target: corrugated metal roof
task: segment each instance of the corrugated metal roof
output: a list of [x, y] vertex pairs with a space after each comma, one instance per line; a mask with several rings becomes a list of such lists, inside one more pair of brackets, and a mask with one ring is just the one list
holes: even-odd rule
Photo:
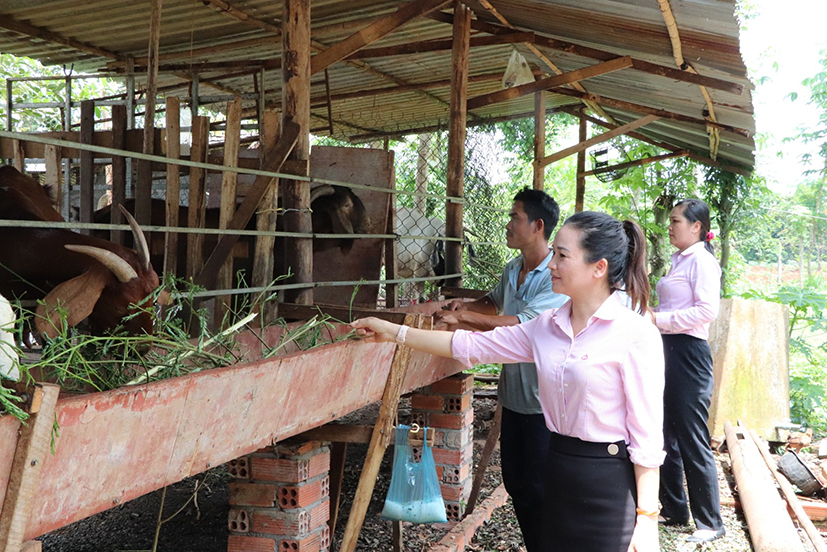
[[[108, 62], [147, 55], [150, 1], [94, 0], [5, 0], [0, 8], [0, 51], [36, 58], [47, 64], [68, 64], [80, 71], [101, 71]], [[672, 47], [657, 0], [498, 0], [491, 3], [515, 28], [673, 68]], [[255, 25], [228, 16], [197, 0], [164, 0], [161, 25], [161, 56], [164, 64], [179, 64], [182, 69], [201, 63], [279, 59], [280, 43], [272, 29], [280, 27], [281, 2], [270, 0], [226, 0], [229, 5], [255, 19]], [[742, 95], [709, 88], [718, 122], [752, 133], [754, 128], [751, 88], [739, 49], [738, 24], [734, 14], [734, 0], [672, 0], [672, 8], [680, 34], [684, 58], [702, 75], [744, 85]], [[414, 129], [447, 123], [449, 85], [443, 84], [429, 89], [334, 100], [332, 107], [336, 135], [340, 137]], [[373, 72], [338, 62], [328, 69], [332, 96], [410, 84], [450, 80], [451, 51], [366, 59]], [[698, 86], [629, 68], [581, 82], [589, 93], [659, 109], [702, 120], [706, 103]], [[313, 0], [311, 7], [313, 39], [321, 45], [334, 45], [377, 17], [394, 12], [403, 2], [395, 0]], [[704, 155], [710, 155], [705, 125], [662, 119], [640, 130], [647, 136]], [[421, 17], [373, 44], [369, 48], [451, 37], [451, 25]], [[470, 59], [470, 75], [488, 75], [504, 71], [513, 46], [506, 44], [472, 48]], [[752, 169], [754, 139], [725, 130], [721, 131], [720, 160], [743, 168]], [[254, 68], [241, 75], [244, 66], [234, 68], [202, 70], [199, 78], [212, 80], [224, 90], [252, 93]], [[532, 112], [534, 99], [529, 96], [473, 110], [468, 121]], [[564, 72], [592, 65], [598, 62], [572, 53], [539, 47]], [[323, 75], [314, 75], [311, 95], [317, 124], [327, 113]], [[281, 70], [267, 70], [265, 81], [268, 102], [280, 103]], [[469, 83], [469, 97], [497, 90], [501, 85], [494, 79]], [[604, 109], [622, 123], [642, 116], [631, 110], [608, 106]], [[18, 22], [50, 33], [36, 37], [7, 29], [9, 22]], [[579, 99], [547, 92], [547, 106], [578, 104]], [[472, 1], [475, 18], [484, 22], [499, 23], [484, 7]], [[535, 69], [549, 69], [524, 46], [517, 45]], [[177, 75], [164, 74], [161, 85], [185, 81]], [[222, 45], [240, 43], [236, 49], [223, 50]], [[74, 47], [55, 37], [86, 45]], [[208, 53], [197, 53], [204, 48], [214, 48]], [[187, 94], [185, 88], [170, 93]], [[203, 84], [201, 94], [209, 93]]]

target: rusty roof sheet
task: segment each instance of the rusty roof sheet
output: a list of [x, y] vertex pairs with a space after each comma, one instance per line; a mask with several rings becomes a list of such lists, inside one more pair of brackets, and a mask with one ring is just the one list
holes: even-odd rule
[[[46, 64], [72, 65], [76, 71], [100, 71], [113, 62], [147, 55], [151, 3], [147, 0], [128, 2], [116, 0], [5, 0], [0, 7], [0, 51], [35, 58]], [[447, 124], [451, 53], [443, 51], [364, 59], [371, 71], [340, 62], [328, 68], [335, 135], [347, 137], [403, 131]], [[185, 82], [190, 68], [202, 63], [235, 62], [235, 68], [199, 68], [199, 78], [226, 92], [253, 92], [256, 68], [243, 65], [244, 60], [267, 60], [278, 63], [281, 45], [277, 36], [281, 15], [281, 2], [270, 0], [225, 0], [225, 4], [243, 12], [249, 19], [243, 22], [196, 0], [163, 0], [160, 49], [163, 64], [176, 64], [176, 72], [163, 72], [158, 86]], [[513, 27], [547, 37], [674, 68], [672, 47], [657, 0], [498, 0], [491, 2]], [[740, 52], [734, 0], [672, 0], [672, 8], [680, 34], [684, 58], [699, 74], [743, 85], [741, 94], [709, 88], [718, 122], [739, 129], [740, 133], [722, 130], [718, 160], [751, 171], [754, 161], [752, 89]], [[580, 82], [589, 93], [703, 120], [706, 104], [698, 85], [632, 69], [624, 69]], [[404, 3], [396, 0], [312, 0], [311, 9], [313, 38], [318, 47], [333, 45], [383, 15], [391, 14]], [[499, 79], [515, 46], [535, 69], [552, 74], [543, 62], [523, 45], [498, 44], [471, 48], [469, 67], [471, 76], [489, 76], [469, 84], [469, 97], [501, 89]], [[709, 156], [709, 141], [705, 124], [662, 119], [639, 130], [650, 138]], [[442, 21], [420, 17], [369, 46], [369, 48], [451, 37], [451, 26]], [[469, 123], [532, 113], [533, 101], [531, 95], [469, 111]], [[575, 53], [537, 46], [563, 72], [585, 67], [599, 62]], [[313, 126], [324, 126], [327, 116], [324, 74], [312, 76]], [[281, 70], [276, 68], [266, 71], [264, 85], [268, 103], [280, 104]], [[395, 87], [401, 84], [436, 83], [426, 89], [352, 97], [370, 90]], [[638, 111], [607, 105], [604, 109], [621, 124], [642, 116]], [[580, 104], [577, 98], [547, 92], [547, 107]], [[485, 7], [472, 0], [469, 4], [479, 22], [499, 23]], [[167, 93], [186, 95], [186, 86]], [[213, 93], [202, 83], [201, 95]], [[254, 100], [247, 100], [244, 107], [254, 107]]]

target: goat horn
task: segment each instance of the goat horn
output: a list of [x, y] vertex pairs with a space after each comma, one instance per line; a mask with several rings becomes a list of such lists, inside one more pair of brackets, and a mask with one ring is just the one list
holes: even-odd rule
[[149, 269], [150, 263], [149, 248], [144, 234], [137, 222], [125, 207], [121, 204], [117, 205], [126, 218], [133, 233], [135, 248], [141, 263], [144, 269]]
[[321, 185], [311, 190], [310, 195], [310, 203], [312, 204], [317, 198], [335, 194], [335, 189], [330, 185]]
[[113, 252], [105, 249], [93, 246], [66, 244], [64, 247], [69, 250], [90, 256], [101, 263], [113, 273], [121, 283], [125, 283], [139, 276], [129, 263]]

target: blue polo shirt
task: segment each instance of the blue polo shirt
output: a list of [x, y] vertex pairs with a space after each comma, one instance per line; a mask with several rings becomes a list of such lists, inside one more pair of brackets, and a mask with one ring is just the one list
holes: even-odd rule
[[[560, 307], [568, 300], [567, 296], [553, 293], [550, 272], [548, 268], [552, 255], [551, 250], [547, 257], [535, 268], [528, 273], [522, 285], [518, 288], [519, 273], [523, 265], [524, 258], [521, 254], [507, 263], [499, 283], [487, 296], [496, 306], [498, 313], [507, 316], [517, 316], [521, 323], [532, 319], [548, 309]], [[537, 370], [534, 363], [517, 363], [515, 364], [503, 364], [498, 387], [498, 398], [503, 407], [521, 414], [542, 414], [542, 409], [539, 402]]]

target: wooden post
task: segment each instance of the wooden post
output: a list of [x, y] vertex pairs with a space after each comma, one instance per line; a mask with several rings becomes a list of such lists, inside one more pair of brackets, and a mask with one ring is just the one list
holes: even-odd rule
[[332, 537], [335, 533], [335, 530], [338, 519], [340, 500], [344, 475], [344, 470], [346, 462], [347, 442], [331, 442], [330, 470], [329, 474], [330, 480], [330, 516], [328, 521], [329, 531], [331, 538], [331, 545], [330, 552], [334, 552], [332, 545], [333, 541]]
[[13, 153], [14, 154], [13, 161], [13, 165], [19, 172], [24, 173], [25, 171], [25, 157], [24, 150], [22, 144], [20, 140], [12, 139]]
[[[206, 210], [205, 169], [192, 167], [190, 171], [188, 221], [188, 228], [204, 228]], [[192, 135], [191, 160], [197, 162], [204, 162], [207, 156], [209, 117], [196, 117], [192, 123]], [[187, 277], [195, 277], [201, 270], [204, 263], [203, 254], [203, 234], [187, 234]]]
[[[398, 276], [398, 241], [394, 238], [384, 239], [385, 269], [385, 276], [386, 280], [395, 280]], [[395, 308], [399, 306], [399, 283], [388, 283], [385, 287], [385, 308]], [[391, 194], [389, 201], [389, 210], [387, 219], [386, 234], [396, 234], [396, 229], [397, 212], [396, 205], [397, 198], [396, 194]], [[391, 181], [396, 185], [395, 175]]]
[[[79, 218], [80, 222], [92, 222], [95, 205], [94, 198], [94, 165], [93, 152], [86, 150], [81, 150], [80, 155], [80, 207]], [[94, 112], [95, 106], [93, 100], [83, 100], [81, 104], [81, 115], [80, 142], [84, 144], [92, 144], [94, 129]], [[90, 235], [91, 231], [87, 229], [81, 229], [82, 234]]]
[[[585, 177], [583, 173], [585, 172], [585, 150], [580, 150], [577, 154], [576, 188], [575, 203], [575, 212], [581, 212], [584, 208], [585, 182]], [[587, 121], [581, 118], [579, 122], [579, 137], [578, 142], [583, 144], [587, 139]]]
[[392, 523], [392, 552], [404, 552], [404, 543], [402, 522], [395, 519]]
[[[468, 69], [471, 11], [468, 7], [460, 2], [456, 2], [454, 10], [452, 64], [448, 152], [446, 177], [447, 181], [446, 192], [449, 197], [463, 197], [463, 184], [466, 126], [466, 116]], [[446, 237], [463, 238], [463, 210], [461, 204], [446, 200]], [[446, 254], [446, 274], [462, 273], [462, 242], [447, 241], [445, 246]], [[452, 278], [442, 282], [446, 285], [457, 286], [461, 285], [461, 278]]]
[[[142, 152], [146, 154], [154, 154], [154, 138], [155, 104], [157, 89], [158, 63], [161, 15], [163, 0], [152, 0], [149, 28], [149, 40], [147, 60], [147, 77], [145, 93], [146, 99], [143, 136]], [[138, 164], [137, 186], [135, 192], [135, 217], [139, 224], [151, 225], [151, 207], [152, 167], [151, 162], [139, 159]]]
[[[238, 167], [238, 154], [240, 142], [241, 112], [241, 97], [236, 97], [232, 102], [228, 102], [227, 106], [223, 160], [224, 167]], [[222, 184], [220, 202], [219, 228], [224, 229], [228, 227], [235, 213], [237, 190], [237, 173], [230, 171], [224, 171], [222, 177]], [[234, 283], [233, 260], [233, 255], [229, 255], [218, 271], [217, 289], [231, 289]], [[225, 316], [231, 305], [232, 298], [228, 296], [216, 298], [215, 313], [215, 327], [220, 328]]]
[[[166, 145], [167, 157], [171, 159], [180, 159], [180, 102], [177, 97], [171, 96], [166, 98]], [[168, 163], [166, 171], [166, 211], [165, 224], [170, 227], [177, 227], [179, 223], [180, 187], [180, 166]], [[164, 272], [176, 275], [177, 269], [179, 234], [174, 232], [167, 232], [165, 237], [164, 260]]]
[[[110, 224], [121, 224], [125, 221], [123, 215], [117, 205], [124, 205], [126, 198], [126, 158], [115, 154], [112, 159], [112, 206], [110, 210]], [[112, 110], [113, 149], [126, 149], [127, 110], [125, 105], [113, 105]], [[112, 230], [109, 237], [113, 242], [123, 245], [125, 233], [120, 230]]]
[[39, 408], [33, 405], [38, 401], [34, 400], [30, 417], [20, 429], [0, 521], [0, 550], [11, 551], [20, 550], [31, 514], [31, 510], [36, 500], [35, 492], [42, 467], [50, 453], [51, 435], [55, 420], [55, 409], [60, 387], [52, 384], [37, 384], [32, 392], [35, 399], [40, 398]]
[[484, 478], [490, 457], [494, 449], [498, 442], [501, 430], [502, 414], [502, 405], [498, 403], [495, 413], [494, 420], [490, 428], [482, 454], [475, 475], [470, 496], [465, 510], [464, 515], [466, 517], [473, 513]]
[[[270, 285], [273, 281], [274, 275], [274, 261], [273, 254], [275, 242], [275, 236], [256, 236], [253, 263], [252, 287], [262, 287]], [[256, 229], [260, 231], [275, 232], [277, 225], [278, 190], [279, 184], [278, 179], [273, 179], [261, 200], [256, 225]], [[261, 123], [261, 162], [263, 166], [265, 153], [272, 150], [278, 142], [280, 131], [280, 113], [276, 111], [265, 110]], [[259, 321], [262, 327], [266, 326], [275, 314], [275, 305], [253, 306], [260, 312]]]
[[[282, 32], [282, 57], [283, 63], [282, 106], [285, 120], [289, 119], [298, 125], [300, 130], [298, 140], [288, 159], [305, 161], [309, 160], [310, 103], [310, 0], [284, 0]], [[287, 180], [283, 184], [284, 227], [286, 231], [312, 233], [312, 223], [310, 210], [310, 187], [308, 182]], [[310, 283], [313, 277], [313, 255], [312, 238], [288, 238], [285, 253], [286, 264], [294, 275], [291, 281], [295, 283]], [[313, 288], [286, 290], [285, 300], [301, 304], [313, 304]]]
[[536, 92], [534, 97], [535, 101], [534, 122], [535, 120], [534, 137], [534, 152], [533, 175], [533, 188], [536, 190], [544, 190], [544, 183], [545, 169], [540, 165], [539, 161], [545, 157], [546, 114], [545, 111], [545, 101], [544, 92]]
[[45, 179], [46, 183], [52, 185], [55, 193], [54, 198], [54, 206], [56, 211], [60, 212], [62, 203], [63, 191], [63, 184], [61, 176], [61, 147], [50, 145], [44, 145]]
[[[381, 401], [379, 413], [376, 421], [357, 489], [351, 509], [341, 545], [341, 552], [353, 552], [355, 547], [374, 488], [379, 469], [387, 446], [392, 442], [394, 433], [394, 424], [403, 383], [411, 356], [412, 348], [399, 344], [396, 349], [391, 365]], [[421, 327], [423, 315], [407, 314], [404, 324], [413, 327]]]

